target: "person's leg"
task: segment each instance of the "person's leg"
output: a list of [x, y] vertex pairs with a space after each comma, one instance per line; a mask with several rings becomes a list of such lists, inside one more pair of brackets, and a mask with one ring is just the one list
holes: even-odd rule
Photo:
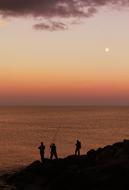
[[40, 151], [40, 155], [41, 163], [43, 159], [42, 158], [42, 153]]
[[44, 157], [44, 153], [41, 153], [41, 160], [43, 163]]
[[56, 159], [58, 159], [57, 152], [54, 153]]
[[77, 155], [77, 147], [75, 150], [75, 155]]
[[80, 150], [78, 148], [77, 150], [77, 154], [79, 157], [80, 153]]

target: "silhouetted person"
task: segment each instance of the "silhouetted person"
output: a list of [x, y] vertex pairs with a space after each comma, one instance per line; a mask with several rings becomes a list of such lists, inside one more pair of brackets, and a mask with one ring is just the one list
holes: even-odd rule
[[41, 161], [43, 162], [44, 158], [45, 146], [42, 141], [41, 144], [38, 148], [39, 148], [40, 152]]
[[56, 146], [53, 142], [50, 146], [50, 159], [53, 159], [53, 155], [57, 160], [58, 158], [56, 148]]
[[75, 145], [76, 147], [75, 151], [75, 155], [81, 156], [80, 155], [81, 143], [79, 140], [77, 140]]

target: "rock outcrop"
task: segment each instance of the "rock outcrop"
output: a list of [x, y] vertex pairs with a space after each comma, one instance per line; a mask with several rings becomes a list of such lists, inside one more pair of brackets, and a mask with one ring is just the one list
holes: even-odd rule
[[5, 180], [6, 184], [10, 186], [10, 189], [23, 190], [82, 190], [86, 189], [87, 190], [129, 190], [129, 140], [124, 140], [123, 142], [119, 142], [112, 145], [105, 146], [104, 148], [100, 148], [96, 150], [91, 150], [85, 155], [79, 157], [72, 155], [67, 157], [63, 159], [53, 160], [45, 159], [43, 163], [36, 161], [31, 164], [25, 168], [15, 172], [15, 173], [2, 176]]

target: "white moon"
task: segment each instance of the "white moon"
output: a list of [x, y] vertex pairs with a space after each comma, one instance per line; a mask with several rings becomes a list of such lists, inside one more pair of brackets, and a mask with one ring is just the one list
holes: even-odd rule
[[105, 52], [107, 53], [111, 50], [109, 48], [105, 48]]

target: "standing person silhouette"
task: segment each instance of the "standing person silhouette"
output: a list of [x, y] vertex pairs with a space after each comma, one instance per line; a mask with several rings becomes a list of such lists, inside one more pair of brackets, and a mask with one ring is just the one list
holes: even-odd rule
[[57, 160], [58, 158], [56, 148], [56, 146], [53, 142], [50, 146], [50, 158], [52, 161], [53, 157], [54, 155]]
[[40, 151], [41, 162], [43, 162], [44, 158], [45, 146], [43, 142], [41, 142], [40, 146], [38, 148]]
[[75, 157], [76, 155], [80, 156], [81, 143], [79, 140], [77, 140], [75, 146], [76, 146], [75, 153]]

